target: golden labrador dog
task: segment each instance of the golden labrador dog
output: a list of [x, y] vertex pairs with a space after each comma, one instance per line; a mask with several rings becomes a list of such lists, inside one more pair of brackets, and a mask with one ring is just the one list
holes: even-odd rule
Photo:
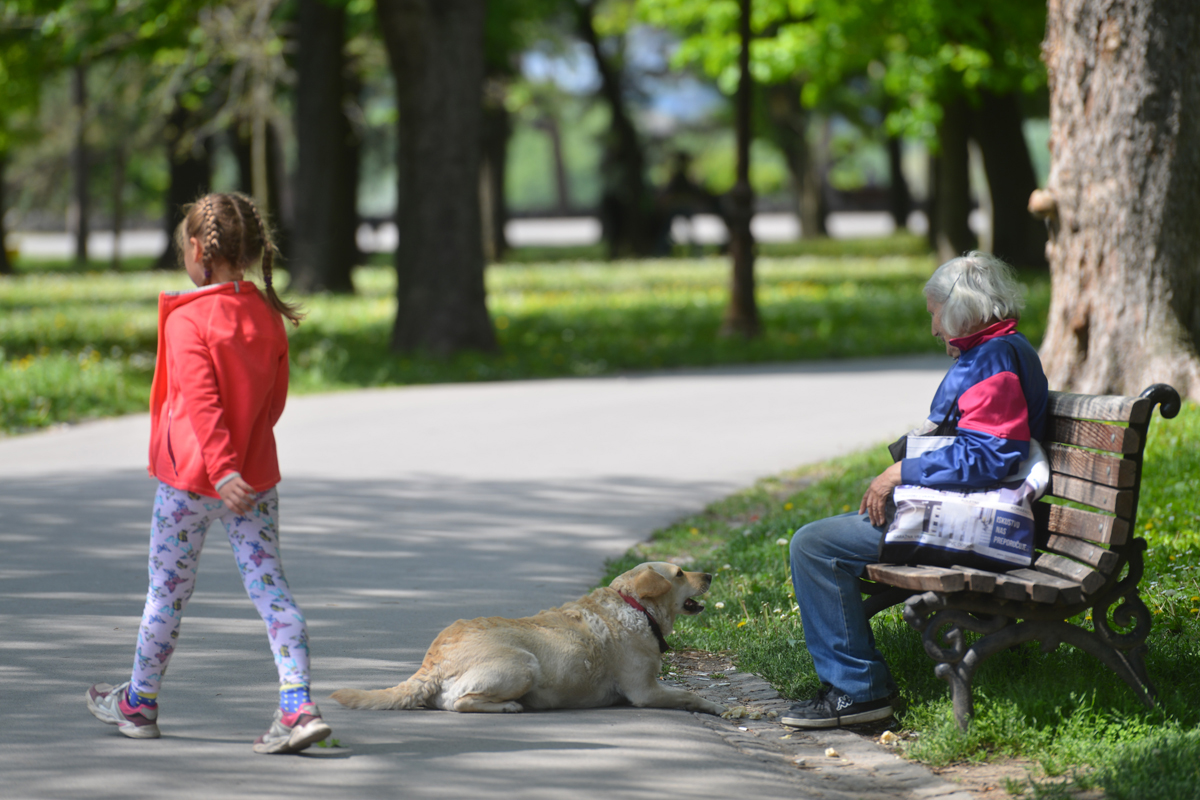
[[721, 715], [725, 707], [657, 679], [666, 642], [678, 614], [697, 615], [704, 607], [692, 598], [707, 592], [711, 582], [709, 573], [687, 572], [668, 562], [643, 563], [580, 599], [520, 620], [496, 617], [459, 620], [442, 631], [430, 646], [417, 673], [393, 688], [370, 691], [341, 688], [331, 697], [350, 708], [389, 709], [437, 708], [462, 712], [520, 712], [526, 709], [590, 708], [629, 703], [637, 707], [676, 708]]

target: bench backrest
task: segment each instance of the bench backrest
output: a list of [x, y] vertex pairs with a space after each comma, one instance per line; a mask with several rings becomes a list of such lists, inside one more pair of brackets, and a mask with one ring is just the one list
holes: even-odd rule
[[[1173, 388], [1156, 384], [1139, 397], [1099, 396], [1051, 392], [1044, 444], [1053, 474], [1047, 497], [1035, 505], [1040, 538], [1033, 569], [1059, 590], [1057, 600], [1071, 604], [1085, 602], [1120, 579], [1126, 564], [1140, 572], [1144, 541], [1136, 537], [1135, 531], [1145, 439], [1154, 407], [1162, 402], [1164, 416], [1175, 416], [1180, 401]], [[1058, 504], [1051, 497], [1071, 504]]]

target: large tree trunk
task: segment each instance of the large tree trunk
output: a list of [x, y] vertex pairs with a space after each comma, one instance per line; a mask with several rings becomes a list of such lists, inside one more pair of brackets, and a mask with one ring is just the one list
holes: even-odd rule
[[729, 220], [730, 234], [730, 251], [732, 259], [731, 294], [721, 331], [727, 335], [736, 334], [749, 338], [761, 334], [761, 324], [756, 302], [754, 265], [755, 257], [751, 222], [754, 211], [754, 194], [749, 180], [752, 96], [753, 82], [749, 67], [751, 0], [740, 0], [740, 37], [739, 66], [740, 74], [735, 101], [736, 147], [736, 182], [731, 191]]
[[156, 263], [156, 269], [173, 269], [182, 265], [174, 240], [175, 231], [183, 219], [182, 206], [193, 202], [209, 190], [211, 177], [211, 157], [207, 140], [185, 147], [184, 143], [191, 140], [190, 132], [197, 124], [195, 117], [180, 104], [176, 104], [168, 118], [164, 131], [169, 162], [169, 179], [164, 214], [164, 225], [168, 244]]
[[1047, 248], [1052, 281], [1050, 320], [1041, 353], [1051, 387], [1089, 393], [1137, 393], [1153, 382], [1171, 383], [1184, 395], [1200, 401], [1200, 227], [1200, 79], [1200, 6], [1191, 0], [1050, 0], [1043, 56], [1048, 68], [1051, 103], [1052, 164], [1046, 193], [1036, 192], [1030, 204], [1052, 217], [1051, 240]]
[[821, 202], [821, 187], [820, 170], [815, 168], [807, 137], [809, 115], [800, 102], [801, 85], [797, 81], [770, 86], [766, 105], [775, 142], [784, 156], [790, 175], [800, 226], [800, 238], [809, 239], [828, 235]]
[[991, 197], [992, 221], [992, 251], [1010, 263], [1022, 266], [1046, 266], [1045, 247], [1047, 236], [1044, 224], [1030, 214], [1027, 207], [1028, 199], [1037, 186], [1037, 179], [1023, 131], [1023, 119], [1016, 94], [997, 95], [984, 90], [981, 105], [973, 115], [972, 137], [979, 145]]
[[936, 168], [937, 181], [934, 204], [936, 249], [938, 259], [943, 262], [976, 248], [976, 239], [969, 226], [970, 200], [968, 140], [969, 110], [965, 99], [957, 98], [943, 104], [943, 118], [938, 127], [940, 151]]
[[645, 160], [642, 143], [625, 106], [624, 89], [619, 71], [606, 58], [592, 20], [597, 0], [582, 0], [577, 5], [579, 34], [592, 52], [600, 79], [600, 92], [610, 110], [610, 127], [605, 144], [601, 177], [603, 185], [601, 205], [602, 226], [611, 258], [657, 254], [660, 248], [659, 233], [666, 224], [656, 211], [654, 201], [645, 177]]
[[392, 343], [394, 351], [424, 350], [444, 355], [467, 349], [495, 350], [496, 338], [486, 306], [480, 196], [484, 0], [378, 0], [377, 9], [380, 27], [395, 77], [399, 118], [397, 222], [400, 240], [396, 255], [398, 305]]
[[70, 228], [75, 237], [75, 261], [78, 266], [85, 267], [87, 263], [90, 228], [89, 156], [86, 139], [87, 119], [87, 96], [86, 67], [79, 63], [72, 70], [72, 96], [75, 115], [75, 137], [71, 159], [73, 182], [72, 197], [69, 210]]
[[296, 104], [297, 161], [294, 241], [288, 265], [292, 288], [299, 292], [352, 292], [353, 245], [357, 224], [357, 168], [353, 161], [353, 132], [344, 110], [346, 96], [344, 76], [345, 8], [317, 0], [300, 0], [298, 7], [298, 38]]

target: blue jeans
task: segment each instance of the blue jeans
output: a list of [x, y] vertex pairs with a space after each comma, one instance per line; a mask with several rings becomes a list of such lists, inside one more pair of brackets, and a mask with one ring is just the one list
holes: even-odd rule
[[868, 564], [877, 562], [884, 529], [873, 526], [865, 514], [848, 513], [807, 524], [795, 533], [790, 544], [790, 563], [795, 594], [800, 611], [807, 645], [819, 678], [860, 703], [889, 696], [895, 688], [887, 665], [877, 648], [864, 608], [858, 581]]

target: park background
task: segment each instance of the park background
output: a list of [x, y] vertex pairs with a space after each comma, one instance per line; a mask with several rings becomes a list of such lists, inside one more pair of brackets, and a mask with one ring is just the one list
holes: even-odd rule
[[[1190, 2], [863, 0], [565, 0], [350, 2], [249, 0], [221, 3], [11, 0], [3, 5], [0, 60], [0, 398], [7, 433], [144, 410], [153, 360], [155, 296], [182, 281], [170, 240], [183, 206], [207, 190], [247, 192], [270, 212], [291, 284], [311, 314], [292, 339], [297, 391], [448, 381], [592, 375], [652, 369], [933, 352], [919, 284], [937, 262], [976, 247], [996, 251], [1019, 268], [1031, 302], [1021, 327], [1040, 348], [1054, 389], [1135, 394], [1154, 381], [1171, 383], [1193, 401], [1199, 396], [1200, 244], [1193, 221], [1200, 208], [1199, 86], [1200, 16]], [[928, 711], [903, 718], [916, 737], [908, 754], [930, 760], [1029, 757], [1048, 775], [1135, 796], [1175, 769], [1155, 760], [1166, 753], [1200, 764], [1196, 711], [1198, 505], [1194, 401], [1151, 440], [1144, 516], [1150, 548], [1147, 597], [1158, 617], [1151, 669], [1165, 695], [1159, 711], [1148, 715], [1107, 682], [1022, 687], [1021, 678], [1046, 673], [1049, 659], [1022, 652], [993, 675], [978, 723], [966, 739], [946, 724], [945, 690], [916, 664], [906, 694]], [[867, 455], [827, 465], [803, 480], [784, 479], [656, 536], [676, 555], [748, 576], [726, 600], [746, 613], [689, 635], [705, 647], [754, 649], [745, 633], [766, 626], [766, 654], [743, 653], [746, 662], [799, 696], [813, 687], [771, 532], [838, 510], [880, 466]], [[911, 644], [895, 618], [888, 652], [896, 661]], [[730, 535], [753, 516], [761, 551]], [[1058, 653], [1050, 673], [1094, 672]]]

